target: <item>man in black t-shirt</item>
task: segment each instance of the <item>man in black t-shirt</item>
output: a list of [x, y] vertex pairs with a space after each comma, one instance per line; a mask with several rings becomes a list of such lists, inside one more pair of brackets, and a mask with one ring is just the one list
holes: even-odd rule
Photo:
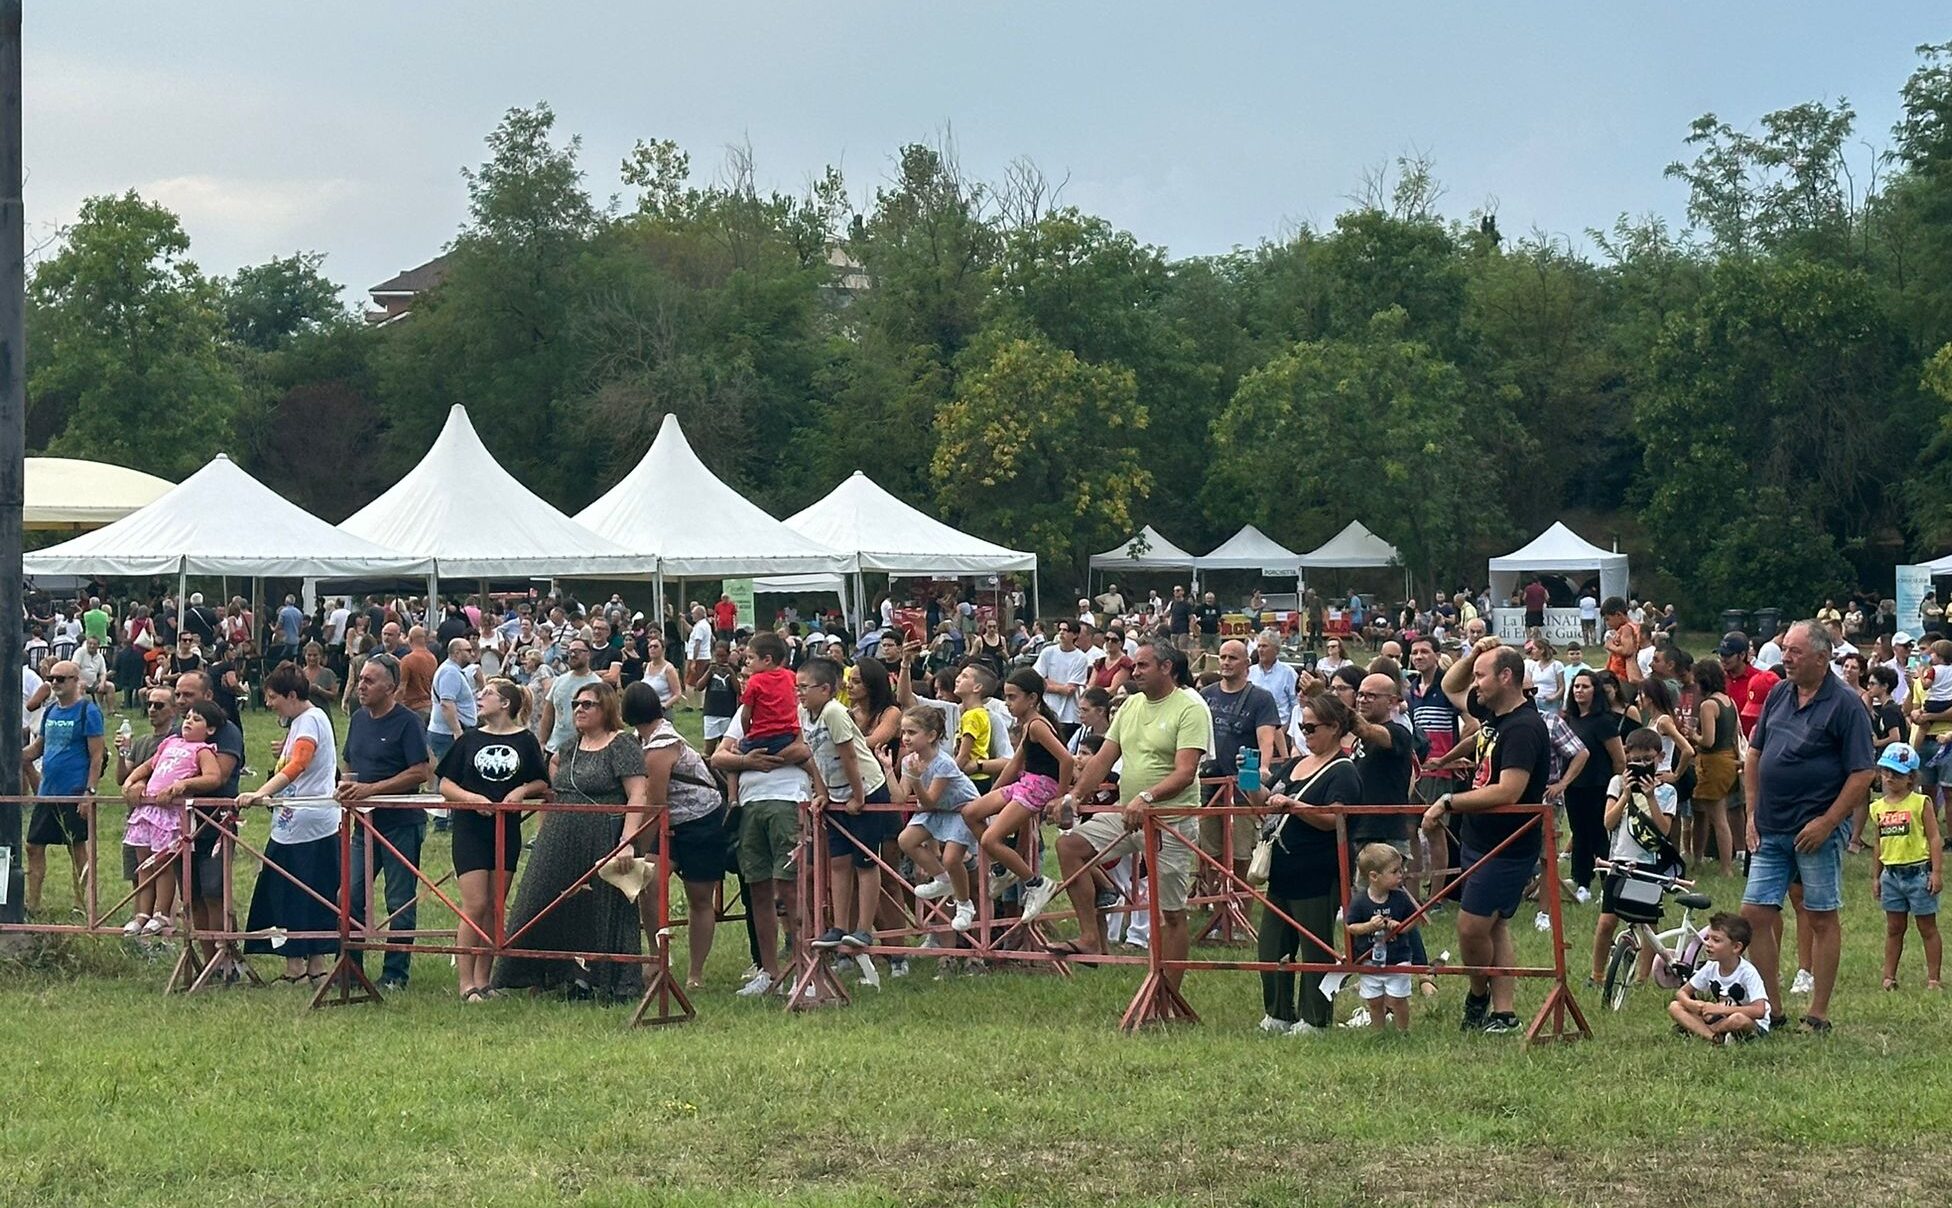
[[1190, 626], [1194, 608], [1187, 597], [1185, 586], [1174, 586], [1172, 598], [1167, 607], [1167, 614], [1170, 634], [1183, 649], [1186, 645], [1190, 634]]
[[1196, 612], [1202, 637], [1202, 645], [1208, 649], [1214, 649], [1218, 645], [1223, 611], [1217, 604], [1215, 593], [1211, 591], [1204, 593]]
[[[418, 714], [397, 703], [400, 670], [397, 661], [383, 653], [369, 657], [355, 681], [354, 692], [361, 706], [349, 716], [338, 790], [339, 800], [347, 805], [375, 797], [417, 793], [432, 773], [426, 730]], [[417, 926], [416, 877], [408, 862], [418, 866], [426, 825], [425, 809], [411, 806], [372, 806], [374, 827], [399, 854], [375, 840], [373, 882], [382, 878], [391, 930], [411, 931]], [[374, 922], [367, 910], [366, 836], [357, 831], [352, 846], [352, 902], [355, 914], [371, 926]], [[405, 989], [410, 969], [410, 953], [389, 951], [383, 959], [382, 989]]]
[[[1378, 673], [1365, 676], [1358, 689], [1354, 730], [1356, 767], [1362, 782], [1362, 805], [1403, 805], [1409, 803], [1414, 738], [1409, 726], [1394, 716], [1401, 702], [1401, 691], [1394, 676]], [[1347, 827], [1353, 869], [1355, 853], [1369, 842], [1385, 842], [1410, 855], [1411, 814], [1380, 814], [1368, 816], [1350, 815]]]
[[[1461, 887], [1457, 929], [1462, 960], [1469, 966], [1512, 966], [1515, 954], [1509, 927], [1541, 854], [1540, 828], [1523, 814], [1487, 814], [1480, 812], [1500, 806], [1541, 802], [1550, 778], [1551, 740], [1543, 719], [1524, 694], [1524, 660], [1519, 651], [1488, 635], [1446, 672], [1442, 686], [1453, 702], [1479, 720], [1478, 764], [1469, 789], [1442, 795], [1423, 817], [1426, 830], [1442, 826], [1448, 815], [1459, 815]], [[1463, 1014], [1463, 1028], [1491, 1033], [1515, 1032], [1522, 1026], [1514, 1012], [1514, 979], [1473, 975]], [[1519, 837], [1476, 868], [1472, 866], [1515, 834]]]

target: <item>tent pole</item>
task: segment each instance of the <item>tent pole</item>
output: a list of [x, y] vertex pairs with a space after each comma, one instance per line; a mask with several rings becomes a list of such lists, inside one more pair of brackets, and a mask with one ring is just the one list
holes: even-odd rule
[[[429, 629], [435, 628], [434, 621], [439, 598], [439, 577], [438, 564], [434, 563], [429, 569], [427, 581], [427, 596], [423, 610], [423, 626]], [[433, 634], [426, 635], [431, 639]]]
[[187, 592], [187, 560], [179, 560], [179, 585], [177, 595], [177, 632], [181, 633], [185, 624]]
[[1041, 617], [1041, 594], [1038, 568], [1033, 564], [1033, 591], [1032, 598], [1033, 620]]

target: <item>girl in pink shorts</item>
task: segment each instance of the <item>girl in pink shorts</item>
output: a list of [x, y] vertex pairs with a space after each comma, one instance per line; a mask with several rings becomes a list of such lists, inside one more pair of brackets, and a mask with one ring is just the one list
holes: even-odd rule
[[168, 934], [177, 885], [176, 862], [184, 827], [185, 808], [182, 799], [196, 791], [208, 792], [223, 784], [213, 740], [225, 719], [215, 702], [201, 701], [193, 703], [185, 713], [178, 733], [163, 738], [154, 755], [132, 771], [122, 791], [131, 808], [125, 832], [125, 846], [149, 852], [138, 873], [133, 915], [123, 929], [126, 936]]
[[1044, 678], [1033, 669], [1024, 668], [1015, 671], [1004, 681], [1003, 698], [1015, 724], [1012, 729], [1015, 752], [992, 790], [963, 808], [964, 819], [981, 838], [981, 846], [992, 862], [991, 894], [994, 898], [1021, 881], [1026, 912], [1033, 898], [1047, 903], [1055, 885], [1045, 880], [1012, 843], [1042, 817], [1046, 806], [1067, 794], [1075, 769], [1074, 759], [1060, 736], [1056, 719], [1043, 702]]

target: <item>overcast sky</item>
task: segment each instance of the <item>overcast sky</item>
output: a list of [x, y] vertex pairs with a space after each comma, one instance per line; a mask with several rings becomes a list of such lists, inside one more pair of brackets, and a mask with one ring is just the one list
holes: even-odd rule
[[1536, 227], [1573, 237], [1628, 210], [1683, 218], [1685, 190], [1662, 176], [1694, 117], [1710, 110], [1739, 125], [1804, 99], [1849, 97], [1865, 139], [1883, 147], [1917, 43], [1952, 39], [1944, 1], [1876, 3], [1393, 4], [779, 3], [484, 2], [127, 4], [80, 0], [29, 0], [25, 32], [27, 205], [30, 246], [47, 241], [87, 195], [134, 188], [182, 216], [199, 263], [213, 274], [301, 249], [327, 252], [326, 270], [358, 302], [369, 285], [437, 253], [465, 217], [460, 167], [481, 161], [484, 135], [509, 106], [550, 101], [562, 132], [582, 134], [589, 187], [600, 200], [620, 190], [616, 165], [637, 137], [673, 137], [691, 152], [695, 170], [716, 171], [728, 143], [750, 141], [764, 184], [796, 190], [825, 163], [841, 164], [858, 201], [886, 178], [895, 149], [952, 128], [966, 171], [992, 179], [1017, 155], [1070, 182], [1061, 196], [1181, 255], [1217, 252], [1338, 213], [1366, 170], [1415, 148], [1433, 156], [1454, 216], [1493, 200], [1507, 234]]

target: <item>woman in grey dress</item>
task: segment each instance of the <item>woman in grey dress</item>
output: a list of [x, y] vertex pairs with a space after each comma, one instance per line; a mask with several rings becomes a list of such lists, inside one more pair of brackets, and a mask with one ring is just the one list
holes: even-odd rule
[[[643, 749], [636, 735], [623, 728], [616, 689], [601, 681], [579, 687], [570, 703], [576, 736], [551, 758], [551, 783], [555, 800], [569, 804], [617, 805], [618, 812], [546, 812], [508, 921], [508, 933], [513, 936], [616, 848], [622, 836], [625, 811], [642, 812], [647, 806]], [[513, 946], [545, 951], [580, 951], [638, 955], [643, 951], [639, 911], [617, 888], [593, 876], [582, 889], [554, 907]], [[537, 957], [504, 957], [496, 963], [495, 988], [542, 990], [565, 988], [572, 998], [631, 999], [643, 992], [642, 965], [629, 961], [591, 960], [585, 966], [573, 960]]]

